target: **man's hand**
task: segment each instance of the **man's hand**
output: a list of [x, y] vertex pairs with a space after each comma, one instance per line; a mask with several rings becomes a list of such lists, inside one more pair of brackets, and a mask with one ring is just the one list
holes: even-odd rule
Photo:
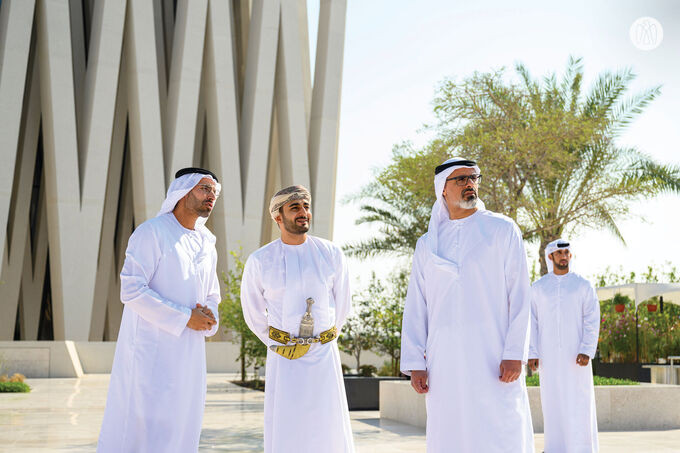
[[411, 384], [417, 393], [422, 394], [427, 393], [429, 389], [427, 382], [428, 378], [428, 374], [426, 370], [411, 370]]
[[502, 360], [500, 367], [500, 374], [499, 378], [502, 382], [509, 383], [514, 381], [518, 379], [521, 373], [522, 364], [521, 360]]
[[187, 325], [188, 328], [199, 331], [209, 330], [217, 323], [213, 316], [209, 316], [202, 310], [206, 309], [198, 304], [197, 304], [196, 308], [192, 309], [192, 313]]
[[537, 371], [537, 370], [539, 366], [539, 359], [529, 359], [528, 361], [528, 365], [530, 369], [534, 372]]
[[203, 306], [201, 304], [197, 303], [195, 308], [199, 308], [204, 314], [208, 316], [214, 320], [216, 318], [215, 317], [212, 311], [207, 305]]
[[576, 363], [581, 366], [585, 366], [588, 365], [590, 359], [588, 355], [584, 354], [578, 354], [577, 358], [576, 359]]

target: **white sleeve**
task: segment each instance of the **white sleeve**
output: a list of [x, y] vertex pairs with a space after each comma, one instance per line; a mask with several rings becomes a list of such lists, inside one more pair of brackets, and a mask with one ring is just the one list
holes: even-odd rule
[[528, 354], [530, 335], [531, 296], [526, 256], [523, 240], [518, 227], [513, 225], [511, 236], [505, 259], [505, 281], [507, 290], [509, 323], [502, 360], [522, 360], [525, 364], [528, 359]]
[[213, 250], [213, 264], [212, 269], [209, 275], [209, 280], [207, 284], [207, 290], [206, 305], [213, 313], [217, 322], [210, 330], [202, 331], [205, 337], [209, 337], [214, 335], [217, 333], [219, 326], [219, 305], [221, 298], [220, 288], [216, 270], [217, 259], [218, 259], [216, 250]]
[[191, 316], [190, 308], [161, 297], [158, 293], [150, 288], [149, 284], [157, 268], [161, 256], [161, 252], [158, 240], [152, 228], [148, 225], [142, 224], [134, 231], [129, 240], [124, 264], [120, 275], [121, 291], [120, 297], [122, 302], [145, 320], [159, 328], [163, 329], [176, 336], [180, 335], [184, 330]]
[[422, 248], [427, 246], [422, 239], [417, 242], [405, 303], [402, 326], [401, 341], [401, 353], [400, 364], [401, 372], [410, 376], [412, 370], [426, 370], [426, 361], [425, 357], [428, 331], [427, 303], [425, 298], [424, 265], [422, 257], [423, 252]]
[[539, 333], [538, 312], [537, 307], [537, 299], [539, 296], [539, 291], [535, 287], [531, 287], [531, 332], [530, 336], [529, 359], [536, 359], [540, 358], [539, 351], [538, 343]]
[[342, 328], [347, 318], [351, 312], [351, 303], [350, 280], [347, 262], [346, 258], [340, 249], [338, 250], [339, 260], [336, 260], [338, 269], [333, 285], [333, 294], [336, 308], [335, 317], [335, 324], [339, 332]]
[[247, 260], [245, 265], [241, 283], [241, 303], [245, 322], [254, 334], [266, 345], [268, 342], [268, 322], [266, 312], [266, 302], [264, 296], [264, 290], [261, 283], [261, 267], [259, 261], [251, 256]]
[[600, 305], [594, 288], [589, 283], [583, 302], [583, 330], [581, 343], [579, 349], [579, 353], [588, 355], [592, 359], [595, 355], [598, 344], [600, 323]]

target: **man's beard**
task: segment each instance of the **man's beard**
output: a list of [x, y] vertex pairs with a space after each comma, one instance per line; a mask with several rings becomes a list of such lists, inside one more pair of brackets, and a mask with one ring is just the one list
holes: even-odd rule
[[466, 189], [462, 195], [462, 199], [459, 203], [460, 208], [465, 209], [475, 209], [478, 198], [477, 193], [472, 189]]
[[569, 269], [569, 265], [568, 261], [567, 263], [563, 265], [557, 262], [554, 262], [553, 264], [555, 268], [561, 271], [567, 270]]
[[[287, 232], [291, 234], [300, 235], [308, 232], [309, 228], [309, 219], [305, 216], [299, 217], [292, 219], [292, 220], [282, 215], [282, 222], [284, 227]], [[307, 225], [303, 226], [297, 224], [296, 220], [302, 218], [307, 219]]]
[[[205, 205], [207, 200], [202, 201], [190, 193], [190, 197], [191, 199], [190, 204], [191, 204], [190, 208], [200, 217], [207, 218], [212, 213], [212, 209]], [[214, 206], [214, 200], [213, 203]]]

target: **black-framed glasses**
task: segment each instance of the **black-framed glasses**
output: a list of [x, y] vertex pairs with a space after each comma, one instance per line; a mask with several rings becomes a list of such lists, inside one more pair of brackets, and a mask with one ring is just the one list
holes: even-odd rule
[[455, 181], [458, 186], [464, 186], [468, 184], [468, 180], [474, 184], [477, 184], [481, 180], [482, 176], [481, 174], [472, 174], [470, 175], [466, 175], [454, 177], [447, 178], [446, 181]]

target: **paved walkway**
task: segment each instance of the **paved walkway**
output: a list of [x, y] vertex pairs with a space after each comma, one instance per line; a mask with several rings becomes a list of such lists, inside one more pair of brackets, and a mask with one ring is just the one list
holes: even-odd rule
[[[65, 453], [94, 452], [106, 398], [109, 375], [89, 375], [81, 379], [30, 379], [26, 381], [34, 390], [27, 394], [0, 394], [0, 452], [26, 453], [31, 452], [61, 452]], [[263, 393], [244, 389], [229, 383], [230, 375], [211, 374], [208, 378], [208, 393], [199, 452], [262, 452]], [[409, 453], [425, 451], [425, 438], [423, 429], [388, 420], [380, 420], [378, 411], [352, 411], [351, 416], [357, 453]], [[601, 451], [607, 453], [680, 452], [680, 430], [600, 433]], [[542, 451], [543, 435], [535, 435], [537, 452]]]

